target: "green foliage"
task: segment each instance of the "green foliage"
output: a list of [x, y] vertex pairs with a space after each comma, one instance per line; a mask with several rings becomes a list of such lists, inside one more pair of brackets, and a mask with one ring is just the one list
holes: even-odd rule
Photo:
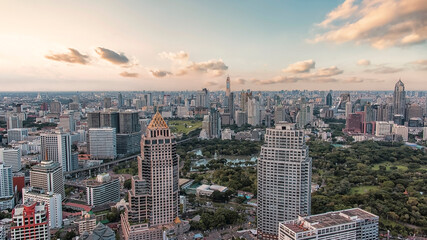
[[168, 120], [168, 124], [170, 128], [173, 133], [179, 133], [188, 134], [193, 131], [197, 129], [201, 129], [202, 125], [202, 121], [192, 120]]
[[116, 222], [120, 221], [120, 210], [119, 212], [116, 208], [112, 208], [111, 212], [108, 213], [107, 216], [106, 216], [109, 222]]
[[132, 161], [130, 162], [124, 162], [118, 165], [113, 168], [114, 173], [119, 174], [128, 174], [133, 175], [131, 176], [137, 175], [138, 171], [138, 165], [137, 161]]
[[124, 188], [128, 189], [129, 191], [131, 188], [131, 184], [132, 186], [131, 179], [126, 179], [128, 180], [125, 180], [124, 184]]
[[307, 143], [310, 148], [310, 154], [313, 158], [313, 181], [322, 186], [318, 191], [312, 194], [312, 214], [316, 214], [348, 208], [360, 207], [380, 216], [380, 230], [390, 230], [393, 235], [401, 234], [405, 236], [415, 232], [419, 234], [427, 234], [427, 198], [419, 192], [427, 193], [427, 172], [425, 168], [427, 161], [427, 157], [424, 152], [412, 149], [401, 144], [369, 141], [354, 143], [348, 148], [334, 148], [328, 143], [317, 141], [311, 141]]
[[203, 230], [203, 231], [215, 229], [243, 222], [245, 218], [243, 214], [240, 214], [236, 211], [231, 210], [223, 208], [219, 208], [214, 212], [201, 210], [199, 214], [201, 217], [200, 222], [190, 221], [191, 229], [196, 230]]

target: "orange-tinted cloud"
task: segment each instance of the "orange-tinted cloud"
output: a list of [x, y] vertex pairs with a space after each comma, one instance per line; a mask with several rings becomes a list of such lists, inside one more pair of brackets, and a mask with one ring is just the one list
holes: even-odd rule
[[125, 55], [124, 53], [115, 53], [117, 52], [105, 48], [99, 47], [95, 49], [95, 52], [103, 59], [112, 63], [116, 65], [126, 66], [128, 65], [130, 61], [129, 60]]
[[148, 71], [152, 74], [151, 75], [157, 78], [162, 78], [167, 76], [172, 75], [172, 73], [168, 71], [155, 69], [152, 69]]
[[90, 56], [81, 54], [78, 50], [71, 48], [69, 48], [69, 52], [68, 53], [64, 53], [56, 54], [45, 55], [45, 58], [56, 61], [72, 63], [83, 64], [84, 65], [89, 63], [89, 57]]
[[315, 68], [315, 60], [314, 62], [311, 58], [310, 60], [307, 60], [298, 62], [291, 64], [285, 69], [281, 70], [284, 72], [291, 73], [300, 73], [309, 72], [310, 70]]
[[137, 73], [133, 73], [125, 71], [123, 72], [122, 73], [121, 71], [120, 76], [125, 77], [136, 78], [140, 75]]

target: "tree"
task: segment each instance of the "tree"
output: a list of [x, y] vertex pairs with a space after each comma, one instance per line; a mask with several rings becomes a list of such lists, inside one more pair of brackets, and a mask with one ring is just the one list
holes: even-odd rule
[[125, 180], [124, 184], [124, 188], [128, 189], [129, 191], [131, 188], [131, 184], [132, 186], [131, 179], [126, 179], [128, 180]]

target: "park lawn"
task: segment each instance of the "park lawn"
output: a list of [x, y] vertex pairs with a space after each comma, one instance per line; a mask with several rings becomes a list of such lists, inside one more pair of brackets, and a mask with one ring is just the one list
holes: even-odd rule
[[402, 170], [404, 171], [408, 170], [408, 167], [403, 165], [397, 164], [399, 163], [384, 162], [382, 163], [381, 163], [373, 165], [372, 170], [379, 170], [380, 165], [381, 166], [385, 166], [387, 171], [390, 170], [390, 167], [395, 166], [396, 166], [398, 170]]
[[355, 187], [351, 188], [350, 193], [351, 194], [363, 194], [367, 193], [372, 190], [376, 190], [380, 187], [378, 186], [358, 186], [360, 187]]
[[187, 134], [192, 131], [202, 127], [202, 121], [192, 120], [170, 120], [169, 119], [168, 124], [173, 133], [180, 133]]

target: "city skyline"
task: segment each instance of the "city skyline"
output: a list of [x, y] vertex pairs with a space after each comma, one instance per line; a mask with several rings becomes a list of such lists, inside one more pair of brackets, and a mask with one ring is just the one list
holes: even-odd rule
[[408, 90], [426, 90], [423, 84], [427, 75], [427, 60], [424, 55], [427, 36], [425, 29], [427, 2], [419, 0], [379, 1], [361, 1], [348, 0], [321, 2], [261, 2], [250, 1], [245, 3], [220, 1], [210, 2], [149, 2], [145, 1], [107, 2], [74, 2], [67, 5], [56, 2], [5, 1], [1, 10], [0, 57], [0, 84], [3, 91], [66, 91], [193, 90], [206, 87], [213, 91], [224, 90], [227, 74], [231, 79], [231, 92], [249, 88], [256, 91], [304, 89], [311, 90], [391, 90], [394, 83], [401, 77]]

